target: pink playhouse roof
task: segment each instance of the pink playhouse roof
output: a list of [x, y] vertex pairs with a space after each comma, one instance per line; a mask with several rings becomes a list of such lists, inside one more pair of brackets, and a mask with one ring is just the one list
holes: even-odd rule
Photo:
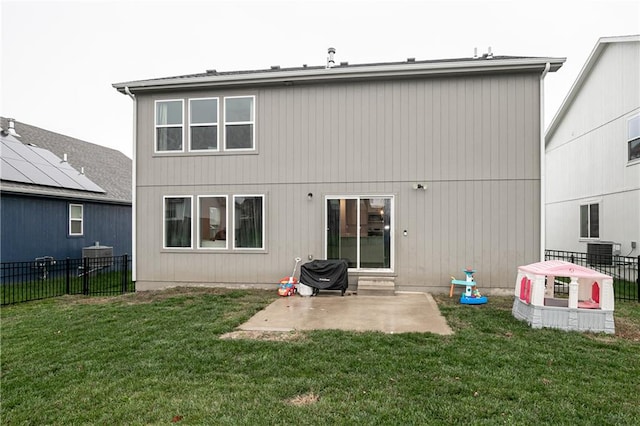
[[603, 279], [607, 278], [611, 279], [611, 277], [594, 270], [568, 262], [559, 260], [551, 260], [549, 261], [540, 262], [518, 267], [520, 271], [531, 273], [538, 275], [545, 275], [569, 277]]

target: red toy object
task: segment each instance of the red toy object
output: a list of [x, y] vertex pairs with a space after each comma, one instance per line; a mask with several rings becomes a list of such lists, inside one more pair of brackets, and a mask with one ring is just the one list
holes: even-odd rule
[[284, 277], [280, 282], [278, 290], [278, 294], [285, 297], [288, 296], [293, 296], [297, 291], [296, 285], [299, 281], [294, 277]]
[[297, 269], [297, 264], [301, 261], [301, 257], [295, 257], [295, 263], [294, 268], [291, 276], [281, 279], [278, 290], [278, 294], [285, 297], [292, 296], [298, 291], [296, 285], [298, 281], [295, 277], [296, 267]]

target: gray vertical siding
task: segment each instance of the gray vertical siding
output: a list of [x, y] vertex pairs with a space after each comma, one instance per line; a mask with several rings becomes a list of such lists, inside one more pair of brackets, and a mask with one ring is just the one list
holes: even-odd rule
[[[323, 258], [324, 249], [324, 195], [394, 195], [395, 205], [395, 271], [397, 288], [408, 290], [433, 290], [447, 287], [450, 275], [460, 275], [465, 266], [475, 266], [481, 288], [511, 288], [517, 266], [539, 260], [539, 74], [516, 74], [412, 80], [325, 84], [233, 90], [179, 92], [166, 95], [139, 95], [138, 100], [137, 200], [138, 204], [138, 289], [181, 284], [273, 284], [291, 271], [294, 256]], [[162, 196], [167, 195], [194, 195], [194, 212], [197, 195], [260, 193], [266, 194], [266, 253], [213, 253], [200, 250], [162, 250]], [[153, 154], [154, 99], [239, 95], [256, 95], [256, 153], [234, 155], [189, 153], [175, 155]], [[429, 184], [427, 191], [414, 191], [411, 186], [417, 181]], [[312, 201], [307, 200], [307, 192], [315, 194]]]

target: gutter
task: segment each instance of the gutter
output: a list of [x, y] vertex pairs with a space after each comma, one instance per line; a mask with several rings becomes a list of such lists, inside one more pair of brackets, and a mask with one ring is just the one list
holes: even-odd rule
[[545, 260], [546, 234], [546, 150], [544, 126], [544, 80], [550, 69], [550, 64], [548, 61], [540, 77], [540, 145], [540, 253], [539, 257], [541, 262]]
[[131, 221], [132, 231], [132, 281], [136, 283], [137, 267], [137, 253], [136, 244], [137, 240], [136, 235], [137, 199], [136, 195], [137, 179], [136, 167], [137, 155], [137, 141], [136, 137], [137, 131], [137, 103], [136, 96], [130, 91], [128, 86], [125, 86], [124, 91], [133, 101], [133, 128], [132, 173], [132, 223]]
[[0, 194], [15, 195], [29, 197], [38, 197], [63, 200], [70, 200], [103, 204], [128, 206], [132, 204], [130, 201], [120, 199], [106, 198], [100, 198], [62, 192], [58, 193], [53, 193], [49, 191], [35, 189], [7, 187], [5, 184], [0, 187]]

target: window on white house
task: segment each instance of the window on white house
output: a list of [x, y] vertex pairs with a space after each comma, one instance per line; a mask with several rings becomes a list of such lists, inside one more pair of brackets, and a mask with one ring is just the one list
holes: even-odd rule
[[172, 197], [168, 196], [164, 198], [164, 248], [192, 248], [191, 240], [192, 236], [192, 197], [188, 196]]
[[190, 150], [194, 151], [205, 150], [218, 150], [218, 98], [205, 98], [203, 99], [189, 99]]
[[599, 238], [599, 206], [598, 202], [593, 204], [586, 204], [580, 206], [580, 238]]
[[227, 196], [198, 196], [199, 225], [198, 238], [198, 247], [209, 249], [227, 249], [227, 225], [228, 221], [227, 212]]
[[233, 195], [233, 216], [234, 218], [233, 249], [264, 249], [264, 195]]
[[69, 235], [74, 236], [79, 236], [83, 235], [83, 204], [69, 204]]
[[160, 152], [183, 151], [183, 100], [162, 100], [155, 102], [155, 134], [156, 142], [155, 146], [156, 152]]
[[628, 120], [628, 161], [640, 159], [640, 114]]
[[254, 149], [254, 96], [245, 96], [243, 97], [228, 97], [224, 99], [224, 116], [225, 150], [250, 150]]

